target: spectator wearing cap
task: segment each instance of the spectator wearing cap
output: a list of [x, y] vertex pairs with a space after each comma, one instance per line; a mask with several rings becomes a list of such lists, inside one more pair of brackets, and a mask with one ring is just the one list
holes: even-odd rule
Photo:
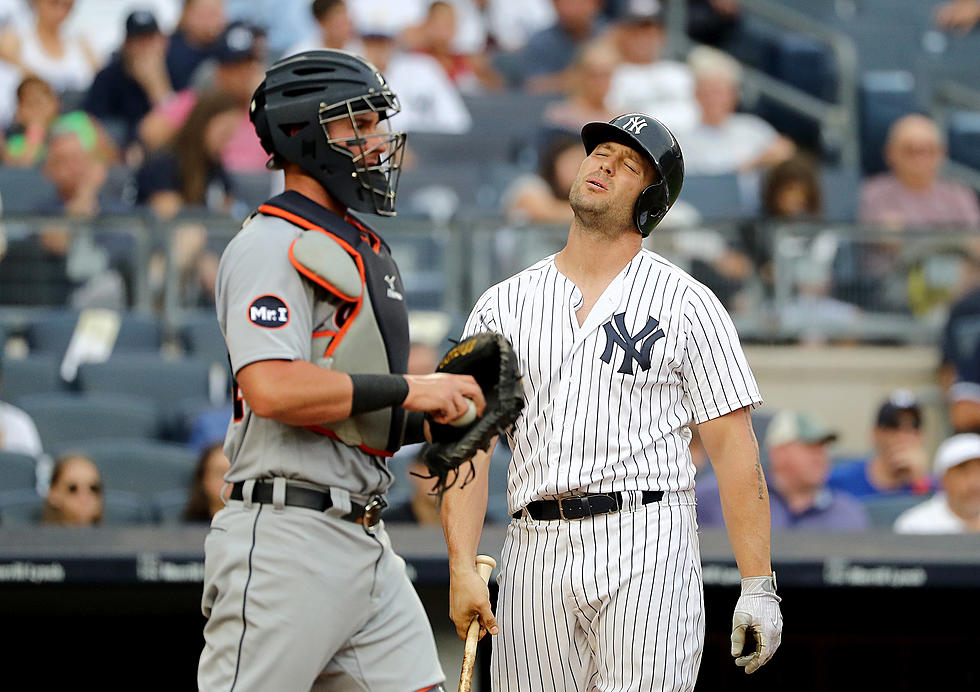
[[942, 490], [931, 498], [901, 514], [894, 523], [894, 530], [899, 533], [941, 534], [980, 533], [980, 435], [973, 433], [961, 433], [953, 436], [944, 441], [937, 450], [934, 463], [934, 473], [940, 480]]
[[155, 16], [147, 10], [136, 10], [127, 17], [125, 25], [125, 39], [120, 49], [96, 76], [85, 100], [84, 107], [87, 112], [99, 119], [120, 136], [119, 144], [125, 146], [136, 140], [139, 123], [153, 107], [163, 102], [174, 93], [166, 64], [167, 39], [160, 31]]
[[922, 428], [922, 408], [912, 393], [906, 390], [897, 390], [879, 406], [872, 433], [873, 453], [870, 459], [839, 463], [835, 466], [828, 482], [828, 486], [863, 500], [869, 500], [884, 495], [907, 494], [929, 494], [934, 490], [928, 467], [928, 456], [925, 449]]
[[690, 130], [698, 124], [699, 112], [694, 96], [694, 80], [689, 67], [684, 63], [662, 59], [662, 54], [666, 46], [666, 37], [663, 25], [663, 8], [659, 0], [631, 0], [625, 13], [613, 29], [613, 37], [622, 59], [614, 71], [607, 100], [611, 108], [617, 112], [641, 112], [653, 115], [673, 130]]
[[265, 49], [263, 34], [251, 25], [233, 21], [222, 34], [215, 50], [217, 62], [211, 83], [198, 89], [184, 89], [157, 106], [146, 115], [139, 126], [140, 138], [149, 151], [155, 151], [171, 144], [177, 132], [187, 119], [202, 93], [214, 90], [229, 94], [240, 107], [240, 118], [233, 137], [222, 153], [221, 163], [228, 172], [253, 172], [264, 171], [268, 157], [261, 145], [248, 117], [248, 106], [254, 91], [263, 78], [263, 65]]
[[[768, 471], [766, 475], [769, 491], [772, 529], [834, 531], [852, 531], [868, 529], [868, 518], [860, 502], [846, 494], [830, 488], [826, 483], [830, 468], [829, 444], [837, 439], [837, 434], [809, 415], [793, 411], [782, 411], [774, 417], [768, 428], [765, 443], [768, 454]], [[723, 517], [717, 479], [710, 477], [696, 484], [698, 522], [705, 526], [721, 526]]]
[[166, 62], [172, 85], [175, 90], [183, 90], [190, 86], [192, 77], [196, 69], [204, 62], [214, 56], [218, 43], [226, 24], [224, 0], [184, 0], [182, 13], [176, 31], [171, 35], [167, 49]]
[[396, 26], [391, 22], [380, 21], [376, 24], [364, 26], [361, 31], [365, 58], [377, 67], [398, 97], [402, 110], [392, 118], [392, 128], [412, 132], [426, 132], [448, 134], [461, 134], [470, 130], [472, 118], [458, 90], [438, 62], [429, 55], [404, 51], [399, 47]]

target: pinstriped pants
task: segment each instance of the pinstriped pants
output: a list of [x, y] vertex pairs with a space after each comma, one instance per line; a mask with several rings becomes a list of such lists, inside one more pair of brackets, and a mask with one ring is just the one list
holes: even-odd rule
[[566, 692], [693, 691], [704, 642], [703, 597], [693, 492], [666, 493], [660, 502], [577, 521], [536, 521], [527, 517], [510, 521], [502, 551], [497, 616], [501, 631], [493, 645], [492, 678], [494, 692]]

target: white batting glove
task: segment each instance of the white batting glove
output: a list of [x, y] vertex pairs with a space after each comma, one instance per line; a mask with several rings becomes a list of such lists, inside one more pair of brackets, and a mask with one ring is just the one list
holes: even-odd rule
[[[736, 666], [744, 667], [747, 674], [755, 672], [771, 658], [780, 644], [782, 629], [782, 617], [779, 606], [781, 599], [776, 593], [775, 573], [771, 576], [742, 578], [741, 583], [741, 594], [735, 606], [731, 639], [731, 655], [736, 658]], [[754, 650], [744, 652], [747, 630], [751, 630], [756, 642]]]

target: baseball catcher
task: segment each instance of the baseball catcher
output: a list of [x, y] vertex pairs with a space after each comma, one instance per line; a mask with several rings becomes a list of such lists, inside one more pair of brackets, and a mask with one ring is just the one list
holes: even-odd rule
[[432, 440], [423, 452], [423, 459], [430, 472], [430, 477], [437, 480], [432, 491], [440, 496], [458, 480], [461, 466], [469, 462], [467, 473], [462, 482], [464, 486], [474, 475], [472, 459], [478, 450], [488, 451], [493, 438], [507, 429], [516, 421], [524, 406], [523, 387], [515, 353], [509, 341], [502, 335], [490, 332], [477, 334], [458, 343], [444, 357], [437, 368], [437, 373], [466, 374], [473, 376], [481, 388], [487, 405], [482, 417], [475, 418], [465, 415], [449, 424], [439, 424], [427, 416]]

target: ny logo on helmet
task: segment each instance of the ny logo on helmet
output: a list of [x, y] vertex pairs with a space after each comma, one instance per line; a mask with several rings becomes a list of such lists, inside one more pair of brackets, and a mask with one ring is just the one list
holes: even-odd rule
[[631, 116], [629, 121], [622, 127], [624, 129], [638, 135], [641, 131], [644, 128], [649, 124], [647, 120], [640, 116]]
[[633, 336], [629, 332], [625, 321], [626, 313], [620, 313], [613, 316], [612, 320], [603, 325], [607, 340], [605, 349], [599, 358], [609, 364], [615, 344], [624, 350], [624, 358], [618, 372], [622, 374], [633, 374], [634, 359], [643, 371], [649, 370], [651, 366], [651, 352], [654, 345], [660, 339], [665, 337], [664, 331], [658, 328], [660, 322], [653, 317], [649, 317], [644, 327]]

